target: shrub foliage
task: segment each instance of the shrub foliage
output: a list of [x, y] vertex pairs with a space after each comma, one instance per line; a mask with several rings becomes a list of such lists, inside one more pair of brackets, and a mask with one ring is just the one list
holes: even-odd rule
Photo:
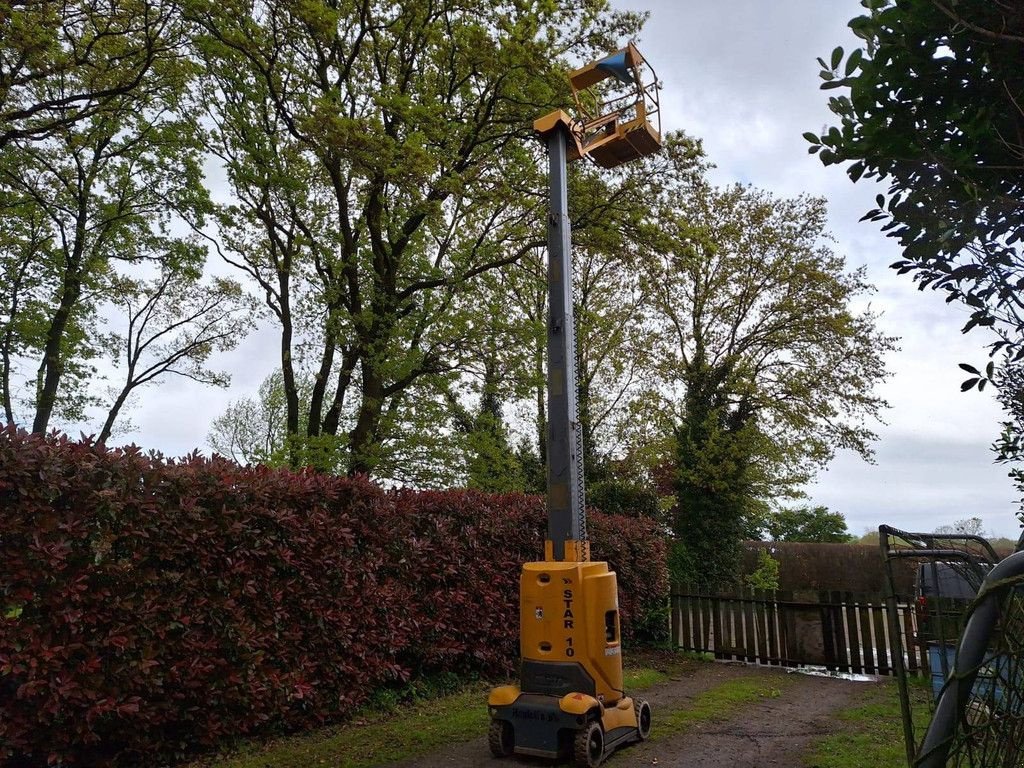
[[[174, 462], [133, 449], [115, 450], [58, 436], [37, 437], [10, 429], [0, 432], [0, 764], [158, 764], [242, 735], [302, 728], [342, 718], [380, 685], [443, 671], [511, 674], [517, 661], [519, 563], [542, 556], [544, 502], [536, 497], [468, 492], [385, 491], [364, 480], [238, 466], [224, 459], [193, 456]], [[664, 545], [649, 521], [592, 515], [593, 549], [619, 573], [624, 637], [657, 631], [667, 591]]]

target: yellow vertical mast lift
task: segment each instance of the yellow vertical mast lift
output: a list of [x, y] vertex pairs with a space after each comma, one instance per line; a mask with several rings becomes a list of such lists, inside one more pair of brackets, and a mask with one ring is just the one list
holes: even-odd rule
[[550, 210], [548, 221], [548, 279], [549, 291], [547, 396], [548, 408], [548, 531], [543, 562], [524, 563], [520, 581], [520, 684], [493, 688], [488, 700], [491, 721], [488, 744], [496, 758], [514, 754], [547, 758], [570, 757], [575, 765], [594, 768], [616, 747], [646, 739], [651, 727], [651, 707], [643, 700], [625, 695], [623, 680], [616, 576], [606, 562], [592, 562], [586, 527], [581, 426], [578, 418], [572, 292], [572, 272], [566, 179], [568, 162], [586, 157], [606, 169], [655, 153], [661, 145], [657, 76], [631, 42], [626, 47], [569, 75], [578, 117], [572, 118], [560, 109], [537, 120], [533, 126], [549, 150]]

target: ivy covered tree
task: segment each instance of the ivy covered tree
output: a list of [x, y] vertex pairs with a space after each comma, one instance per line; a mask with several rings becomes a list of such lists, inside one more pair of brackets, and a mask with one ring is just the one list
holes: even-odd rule
[[[865, 45], [848, 53], [837, 47], [828, 60], [820, 59], [824, 89], [837, 91], [828, 103], [840, 124], [805, 135], [825, 165], [846, 164], [851, 180], [875, 179], [889, 185], [865, 217], [877, 223], [902, 246], [902, 258], [892, 267], [913, 277], [919, 287], [943, 291], [949, 301], [965, 304], [970, 313], [963, 330], [986, 326], [995, 333], [990, 366], [962, 365], [971, 374], [963, 389], [1020, 380], [1013, 370], [1024, 363], [1024, 263], [1020, 245], [1024, 235], [1024, 75], [1020, 62], [1024, 51], [1024, 8], [1020, 3], [984, 0], [863, 0], [867, 12], [851, 20], [850, 27]], [[1002, 460], [1021, 460], [1019, 422], [1011, 417], [996, 449]], [[1001, 399], [1011, 410], [1015, 395], [1011, 393]]]
[[455, 412], [456, 431], [461, 434], [465, 459], [465, 487], [494, 493], [523, 492], [526, 488], [526, 480], [520, 458], [512, 447], [510, 434], [505, 422], [502, 399], [499, 394], [499, 383], [495, 375], [497, 360], [493, 354], [490, 358], [491, 363], [486, 367], [478, 406], [474, 411], [466, 408], [453, 400], [451, 404]]
[[668, 190], [660, 218], [669, 238], [667, 250], [646, 259], [647, 276], [655, 302], [660, 373], [669, 389], [682, 395], [666, 404], [674, 414], [676, 505], [673, 528], [684, 549], [679, 561], [689, 564], [689, 580], [710, 588], [736, 578], [740, 540], [762, 527], [770, 500], [799, 494], [799, 488], [842, 447], [870, 459], [871, 423], [886, 405], [873, 387], [885, 378], [884, 358], [895, 342], [877, 332], [871, 312], [854, 310], [854, 303], [869, 291], [861, 270], [848, 271], [842, 258], [827, 248], [824, 201], [812, 198], [781, 199], [743, 186], [717, 190], [701, 182]]
[[762, 489], [756, 487], [759, 479], [755, 459], [759, 452], [757, 444], [761, 438], [754, 416], [746, 409], [732, 410], [722, 392], [711, 391], [708, 386], [729, 385], [726, 381], [713, 383], [705, 376], [698, 382], [695, 375], [686, 390], [681, 421], [676, 430], [676, 502], [672, 522], [680, 551], [675, 555], [682, 565], [681, 576], [687, 581], [704, 588], [715, 588], [733, 582], [738, 575], [737, 568], [741, 555], [740, 543], [745, 539], [752, 520], [760, 521], [764, 513], [765, 502]]

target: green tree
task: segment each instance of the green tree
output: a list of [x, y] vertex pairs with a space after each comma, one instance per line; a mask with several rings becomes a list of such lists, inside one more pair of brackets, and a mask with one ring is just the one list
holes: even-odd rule
[[[494, 270], [480, 276], [473, 290], [465, 292], [461, 309], [474, 331], [475, 343], [464, 352], [458, 377], [446, 394], [467, 466], [465, 484], [470, 487], [500, 491], [544, 491], [546, 479], [539, 452], [544, 448], [543, 435], [537, 426], [544, 414], [545, 285], [542, 255], [539, 247], [501, 270]], [[515, 403], [529, 403], [523, 410], [532, 417], [534, 407], [539, 407], [537, 419], [528, 418], [522, 426], [526, 435], [514, 431]]]
[[514, 263], [480, 276], [476, 290], [466, 294], [467, 305], [463, 308], [471, 323], [481, 328], [484, 340], [467, 350], [457, 388], [462, 392], [462, 398], [483, 399], [483, 392], [490, 389], [501, 402], [503, 418], [507, 409], [513, 416], [506, 424], [520, 466], [524, 468], [525, 489], [542, 493], [546, 487], [546, 341], [547, 295], [545, 249], [539, 245]]
[[855, 540], [847, 528], [845, 517], [840, 513], [830, 511], [827, 507], [818, 505], [775, 510], [767, 519], [766, 531], [770, 540], [781, 541], [812, 542], [828, 542], [845, 543]]
[[[66, 26], [58, 35], [80, 35], [83, 60], [73, 64], [66, 57], [78, 57], [74, 44], [46, 42], [48, 56], [61, 58], [51, 69], [40, 63], [7, 95], [8, 103], [52, 105], [11, 120], [28, 122], [8, 132], [0, 154], [0, 205], [5, 213], [0, 238], [0, 268], [4, 269], [0, 337], [5, 418], [16, 423], [25, 413], [34, 433], [47, 431], [53, 418], [81, 421], [91, 407], [101, 404], [94, 391], [96, 359], [111, 352], [114, 339], [103, 331], [101, 309], [125, 275], [157, 268], [176, 276], [186, 264], [194, 269], [205, 260], [205, 251], [197, 242], [171, 233], [176, 211], [187, 211], [198, 220], [208, 203], [201, 181], [199, 146], [188, 124], [179, 118], [192, 65], [179, 54], [185, 36], [177, 16], [162, 16], [159, 6], [129, 5], [105, 19], [108, 4], [64, 7]], [[15, 11], [23, 36], [2, 44], [25, 45], [35, 12], [58, 11], [44, 2], [39, 8]], [[135, 61], [134, 45], [153, 50], [143, 64]], [[149, 12], [161, 35], [158, 42], [150, 42]], [[138, 26], [119, 41], [117, 31], [134, 19]], [[106, 83], [103, 98], [84, 98]], [[116, 78], [134, 70], [132, 85]], [[54, 30], [38, 29], [40, 41]], [[44, 130], [36, 120], [46, 120], [52, 118]]]
[[40, 290], [47, 280], [48, 274], [44, 260], [39, 257], [50, 241], [49, 221], [37, 206], [27, 205], [0, 184], [0, 207], [5, 213], [0, 244], [0, 273], [4, 278], [0, 292], [0, 333], [0, 391], [6, 423], [16, 423], [16, 395], [19, 364], [38, 344], [45, 321], [47, 308], [40, 295]]
[[[899, 241], [903, 256], [893, 267], [913, 276], [919, 287], [943, 291], [949, 301], [966, 304], [970, 314], [963, 330], [988, 326], [997, 336], [990, 349], [995, 359], [984, 371], [965, 364], [972, 377], [964, 382], [964, 390], [1018, 377], [1012, 372], [1000, 373], [998, 366], [1019, 367], [1024, 357], [1024, 267], [1020, 247], [1024, 232], [1024, 73], [1019, 64], [1024, 48], [1024, 17], [1019, 4], [981, 0], [863, 0], [868, 12], [851, 20], [850, 27], [865, 45], [847, 54], [837, 47], [828, 61], [821, 59], [823, 88], [840, 91], [828, 103], [840, 122], [821, 133], [804, 134], [825, 165], [847, 163], [850, 179], [873, 178], [890, 185], [865, 218], [884, 223], [883, 230]], [[1020, 461], [1020, 423], [1012, 417], [996, 449], [1002, 460]], [[1011, 471], [1019, 483], [1024, 479], [1018, 470]]]
[[650, 313], [650, 287], [643, 279], [642, 261], [644, 245], [649, 245], [658, 226], [651, 216], [651, 200], [657, 196], [664, 175], [673, 170], [671, 158], [683, 158], [684, 167], [701, 167], [701, 161], [692, 141], [681, 135], [669, 134], [665, 139], [666, 149], [642, 162], [633, 162], [612, 175], [583, 164], [575, 165], [570, 188], [570, 213], [573, 229], [573, 288], [579, 416], [582, 429], [585, 472], [589, 481], [611, 480], [616, 462], [632, 449], [627, 422], [632, 420], [631, 407], [642, 396], [654, 369], [654, 354], [646, 321]]
[[876, 530], [865, 529], [865, 531], [860, 538], [858, 538], [856, 543], [864, 545], [868, 545], [878, 547], [880, 538], [879, 533], [876, 528]]
[[386, 451], [399, 445], [397, 407], [407, 397], [441, 390], [479, 338], [461, 300], [483, 274], [515, 262], [542, 243], [537, 146], [528, 142], [531, 120], [565, 97], [563, 56], [570, 50], [584, 58], [638, 29], [638, 16], [610, 13], [603, 0], [537, 6], [498, 0], [468, 7], [457, 2], [261, 3], [194, 1], [189, 12], [203, 30], [212, 150], [224, 161], [236, 203], [219, 218], [221, 251], [260, 286], [280, 327], [288, 432], [298, 434], [300, 405], [292, 369], [299, 341], [316, 374], [310, 400], [304, 404], [307, 437], [336, 434], [349, 473], [378, 472]]
[[[282, 372], [278, 369], [265, 378], [254, 395], [236, 399], [212, 423], [206, 441], [216, 452], [248, 465], [311, 467], [325, 473], [344, 474], [347, 470], [341, 436], [323, 434], [311, 439], [305, 432], [305, 411], [300, 411], [299, 432], [289, 432], [287, 399]], [[458, 430], [458, 419], [452, 427], [452, 406], [445, 395], [420, 387], [409, 389], [390, 401], [383, 415], [387, 434], [394, 436], [379, 446], [378, 476], [394, 483], [426, 488], [443, 488], [466, 484], [467, 439]], [[315, 383], [315, 373], [300, 363], [295, 367], [298, 400], [307, 403]]]
[[[588, 484], [602, 479], [611, 471], [612, 455], [623, 446], [618, 433], [628, 405], [646, 377], [647, 341], [642, 319], [643, 303], [637, 272], [631, 265], [632, 249], [624, 243], [627, 228], [648, 213], [640, 178], [614, 179], [604, 184], [590, 168], [573, 166], [570, 175], [570, 199], [585, 201], [569, 208], [574, 230], [574, 310], [577, 333], [576, 361], [579, 411], [584, 440], [584, 460]], [[497, 386], [504, 402], [518, 403], [529, 433], [524, 436], [535, 459], [543, 460], [546, 443], [546, 355], [547, 282], [545, 250], [538, 247], [503, 269], [482, 277], [465, 308], [467, 318], [494, 335], [476, 344], [462, 364], [478, 380], [484, 370], [492, 372], [490, 386]]]
[[[574, 301], [579, 416], [583, 431], [584, 461], [588, 502], [608, 511], [657, 516], [660, 508], [650, 469], [657, 454], [650, 436], [657, 433], [658, 410], [644, 407], [654, 378], [654, 354], [647, 321], [650, 303], [639, 264], [658, 227], [649, 207], [665, 173], [676, 165], [692, 170], [704, 168], [698, 144], [682, 136], [667, 136], [667, 151], [614, 173], [600, 172], [581, 162], [570, 166], [570, 216], [573, 229]], [[546, 439], [545, 378], [547, 276], [544, 250], [540, 247], [512, 265], [481, 278], [485, 294], [473, 293], [477, 307], [473, 323], [499, 324], [500, 344], [477, 345], [481, 360], [496, 351], [501, 360], [502, 392], [520, 438], [520, 464], [526, 468], [542, 464]], [[527, 486], [543, 491], [543, 476], [539, 484], [529, 479]]]
[[95, 117], [136, 91], [150, 86], [153, 71], [179, 56], [181, 40], [172, 33], [179, 25], [178, 3], [161, 0], [70, 0], [62, 3], [51, 0], [0, 0], [0, 151], [13, 142], [21, 143], [53, 137], [73, 128], [76, 123]]
[[752, 589], [773, 591], [778, 589], [779, 583], [779, 563], [772, 555], [767, 548], [760, 548], [758, 552], [756, 569], [745, 578], [746, 585]]
[[675, 414], [677, 506], [674, 528], [697, 568], [692, 579], [710, 586], [735, 578], [741, 537], [761, 526], [770, 499], [798, 495], [800, 487], [842, 447], [869, 458], [873, 434], [868, 425], [886, 404], [872, 389], [886, 376], [883, 358], [895, 343], [877, 332], [871, 312], [854, 310], [853, 303], [870, 290], [860, 270], [847, 271], [843, 259], [827, 248], [824, 201], [807, 197], [785, 200], [745, 187], [715, 190], [699, 182], [668, 189], [659, 216], [669, 238], [667, 250], [646, 259], [646, 275], [655, 301], [660, 370], [669, 392], [683, 390], [680, 400], [665, 399]]
[[451, 403], [456, 413], [456, 428], [464, 437], [466, 462], [465, 475], [466, 487], [494, 493], [505, 493], [526, 490], [526, 481], [520, 459], [511, 446], [509, 433], [502, 412], [502, 402], [497, 393], [497, 387], [492, 374], [486, 376], [478, 410], [474, 413], [456, 403]]
[[662, 510], [657, 490], [645, 468], [640, 469], [628, 461], [615, 461], [595, 483], [588, 480], [586, 491], [586, 503], [606, 513], [623, 515], [633, 517], [646, 517], [658, 520], [662, 519]]
[[241, 398], [231, 403], [225, 411], [212, 422], [206, 441], [214, 451], [245, 465], [274, 464], [274, 457], [283, 454], [287, 439], [286, 416], [287, 409], [280, 371], [276, 371], [262, 381], [255, 396]]
[[574, 297], [577, 332], [577, 369], [579, 414], [583, 432], [584, 459], [587, 477], [596, 481], [604, 479], [611, 472], [612, 458], [624, 448], [621, 421], [627, 417], [628, 406], [643, 390], [653, 366], [644, 322], [647, 300], [640, 275], [626, 254], [610, 245], [609, 250], [579, 249], [574, 254]]

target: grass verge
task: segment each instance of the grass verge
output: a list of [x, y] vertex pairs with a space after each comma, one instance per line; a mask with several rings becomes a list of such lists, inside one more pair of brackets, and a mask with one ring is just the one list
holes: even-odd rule
[[[905, 766], [906, 754], [902, 728], [902, 719], [897, 688], [895, 683], [873, 685], [868, 699], [857, 706], [836, 712], [837, 724], [841, 730], [820, 740], [805, 759], [808, 768], [877, 768], [881, 766]], [[927, 726], [930, 716], [927, 686], [911, 686], [916, 733], [922, 733]]]
[[468, 740], [485, 733], [488, 725], [488, 714], [484, 704], [488, 687], [478, 683], [457, 693], [433, 699], [409, 703], [395, 713], [379, 712], [365, 712], [346, 725], [319, 729], [313, 732], [277, 741], [264, 748], [245, 749], [234, 756], [209, 763], [210, 768], [314, 768], [322, 765], [334, 768], [370, 768], [427, 753], [444, 745]]
[[[476, 683], [444, 695], [402, 700], [401, 692], [384, 692], [375, 698], [374, 705], [364, 710], [345, 725], [329, 727], [265, 744], [254, 744], [231, 755], [195, 764], [191, 768], [317, 768], [324, 765], [333, 768], [370, 768], [420, 756], [448, 745], [469, 741], [486, 734], [489, 720], [485, 703], [490, 684]], [[626, 691], [641, 691], [675, 677], [696, 662], [680, 654], [656, 652], [638, 652], [623, 672]]]

